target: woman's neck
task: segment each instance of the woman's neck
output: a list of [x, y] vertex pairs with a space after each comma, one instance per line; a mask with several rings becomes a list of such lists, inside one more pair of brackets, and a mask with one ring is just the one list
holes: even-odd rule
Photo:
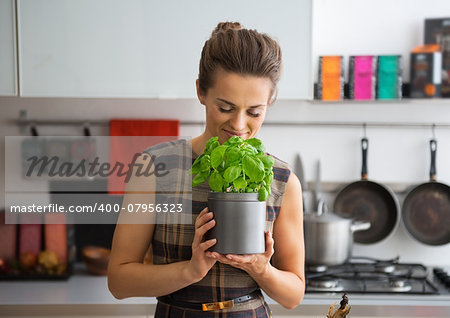
[[203, 153], [204, 151], [205, 146], [208, 139], [205, 133], [204, 131], [204, 133], [192, 139], [192, 150], [197, 156]]

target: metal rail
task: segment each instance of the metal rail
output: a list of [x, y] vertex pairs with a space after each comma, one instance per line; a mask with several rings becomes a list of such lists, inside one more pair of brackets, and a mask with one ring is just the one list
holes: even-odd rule
[[[329, 121], [266, 121], [262, 126], [291, 127], [340, 127], [342, 128], [355, 127], [402, 128], [424, 128], [428, 129], [433, 128], [450, 128], [450, 123], [436, 123], [414, 122], [363, 122], [355, 121], [351, 122]], [[16, 120], [16, 124], [20, 126], [65, 126], [102, 126], [106, 127], [109, 126], [109, 120], [57, 120], [35, 119], [31, 119], [27, 118], [27, 111], [21, 110], [19, 114], [19, 119]], [[180, 126], [201, 126], [205, 125], [205, 121], [186, 121], [180, 120]]]
[[[450, 123], [427, 123], [413, 122], [409, 123], [405, 122], [333, 122], [327, 121], [322, 122], [314, 121], [292, 122], [281, 122], [270, 121], [264, 122], [263, 126], [292, 127], [302, 126], [309, 127], [339, 127], [343, 128], [350, 127], [376, 127], [383, 128], [387, 127], [392, 128], [425, 128], [429, 129], [433, 127], [438, 128], [450, 128]], [[103, 126], [107, 127], [109, 124], [109, 120], [60, 120], [20, 119], [15, 122], [21, 126], [35, 125], [38, 126], [81, 126], [85, 125], [92, 126]], [[180, 125], [185, 126], [198, 126], [205, 125], [205, 121], [180, 121]]]

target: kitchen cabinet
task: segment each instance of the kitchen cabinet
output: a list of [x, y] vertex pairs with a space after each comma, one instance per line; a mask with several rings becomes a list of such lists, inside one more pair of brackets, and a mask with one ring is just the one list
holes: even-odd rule
[[16, 73], [15, 34], [15, 21], [14, 17], [15, 15], [14, 0], [0, 0], [0, 96], [12, 96], [17, 95], [17, 89], [16, 84], [17, 80]]
[[21, 96], [74, 97], [192, 98], [196, 96], [195, 87], [201, 50], [204, 42], [219, 21], [240, 21], [245, 27], [254, 28], [267, 33], [278, 39], [283, 50], [284, 72], [280, 85], [279, 98], [308, 99], [312, 97], [311, 63], [311, 0], [290, 0], [277, 4], [270, 0], [256, 1], [191, 1], [173, 0], [169, 1], [121, 0], [112, 1], [106, 0], [18, 0], [19, 23]]

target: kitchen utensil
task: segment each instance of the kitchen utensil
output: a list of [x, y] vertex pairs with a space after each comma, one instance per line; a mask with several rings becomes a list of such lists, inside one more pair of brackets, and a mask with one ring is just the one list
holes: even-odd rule
[[38, 138], [39, 135], [36, 127], [32, 126], [30, 128], [30, 133], [32, 137], [27, 138], [23, 139], [21, 146], [22, 167], [22, 171], [23, 175], [28, 177], [35, 176], [37, 171], [33, 174], [34, 169], [29, 170], [32, 166], [32, 158], [35, 157], [39, 160], [45, 152], [44, 149], [45, 143], [42, 139]]
[[378, 242], [384, 239], [393, 232], [398, 225], [399, 221], [399, 205], [397, 199], [392, 191], [388, 188], [378, 183], [368, 180], [367, 165], [368, 141], [367, 137], [361, 140], [362, 156], [362, 163], [361, 180], [350, 183], [338, 192], [334, 204], [334, 210], [336, 214], [345, 217], [350, 217], [358, 221], [370, 222], [371, 226], [369, 230], [364, 231], [360, 231], [354, 235], [355, 242], [368, 244]]
[[302, 190], [302, 192], [303, 212], [306, 212], [306, 205], [304, 193], [306, 190], [307, 186], [304, 174], [304, 170], [303, 165], [300, 154], [298, 152], [295, 159], [294, 167], [295, 171], [295, 172], [301, 184]]
[[437, 141], [433, 138], [430, 142], [431, 163], [430, 166], [430, 181], [426, 183], [421, 184], [410, 191], [405, 198], [402, 208], [402, 219], [406, 228], [411, 235], [420, 242], [429, 245], [442, 245], [450, 243], [450, 186], [436, 181], [436, 163]]
[[319, 159], [316, 164], [316, 176], [314, 194], [314, 198], [315, 210], [318, 211], [321, 203], [322, 200], [323, 202], [321, 191], [321, 163]]
[[318, 159], [316, 167], [316, 176], [314, 193], [316, 205], [316, 213], [304, 213], [304, 231], [306, 264], [311, 265], [338, 265], [347, 261], [351, 256], [353, 245], [353, 232], [365, 230], [370, 227], [370, 222], [357, 223], [349, 218], [344, 218], [328, 211], [326, 203], [322, 197], [321, 188], [321, 163]]
[[71, 145], [71, 156], [73, 161], [77, 163], [84, 159], [91, 162], [94, 158], [96, 150], [96, 146], [95, 139], [91, 137], [90, 128], [86, 126], [83, 128], [84, 138], [72, 140]]
[[369, 222], [355, 222], [351, 219], [341, 217], [331, 212], [324, 212], [326, 206], [324, 201], [320, 199], [317, 213], [304, 213], [304, 227], [305, 249], [306, 264], [311, 265], [337, 265], [342, 264], [349, 260], [351, 256], [353, 245], [353, 232], [366, 230], [371, 227]]

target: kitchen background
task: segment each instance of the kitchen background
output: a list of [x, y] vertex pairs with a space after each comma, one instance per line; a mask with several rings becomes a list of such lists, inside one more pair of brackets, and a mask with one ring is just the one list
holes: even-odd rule
[[[57, 121], [61, 120], [104, 121], [105, 125], [91, 125], [92, 135], [108, 135], [108, 121], [112, 118], [160, 118], [181, 120], [180, 136], [196, 136], [204, 130], [202, 124], [188, 125], [183, 123], [204, 121], [204, 110], [195, 98], [195, 83], [201, 47], [218, 21], [237, 20], [247, 27], [268, 33], [279, 40], [284, 54], [284, 71], [277, 103], [270, 109], [266, 121], [271, 124], [263, 127], [259, 135], [271, 153], [293, 165], [296, 153], [301, 153], [308, 183], [306, 194], [306, 210], [315, 209], [311, 193], [317, 161], [321, 161], [323, 186], [328, 204], [332, 208], [336, 188], [340, 185], [359, 179], [361, 165], [360, 140], [364, 134], [363, 123], [367, 123], [366, 134], [370, 141], [369, 158], [369, 179], [395, 187], [401, 204], [405, 185], [413, 185], [428, 181], [429, 161], [428, 143], [433, 134], [431, 125], [436, 124], [435, 135], [438, 141], [437, 166], [438, 180], [450, 185], [450, 99], [405, 99], [397, 101], [343, 102], [322, 102], [313, 100], [313, 84], [317, 79], [318, 55], [343, 55], [346, 63], [349, 55], [368, 54], [401, 54], [403, 58], [403, 80], [409, 82], [409, 51], [423, 43], [424, 18], [450, 16], [450, 2], [443, 0], [399, 0], [359, 1], [355, 0], [239, 1], [195, 1], [195, 5], [185, 1], [103, 1], [0, 0], [0, 132], [2, 136], [29, 134], [28, 130], [22, 131], [17, 123], [20, 110], [26, 110], [29, 119]], [[409, 237], [401, 223], [391, 236], [376, 244], [355, 246], [353, 254], [389, 258], [400, 255], [402, 261], [438, 265], [450, 265], [450, 244], [434, 247], [426, 246]], [[82, 135], [82, 126], [38, 126], [39, 135]], [[4, 191], [4, 138], [0, 150], [0, 191]], [[2, 196], [0, 206], [6, 204]]]

